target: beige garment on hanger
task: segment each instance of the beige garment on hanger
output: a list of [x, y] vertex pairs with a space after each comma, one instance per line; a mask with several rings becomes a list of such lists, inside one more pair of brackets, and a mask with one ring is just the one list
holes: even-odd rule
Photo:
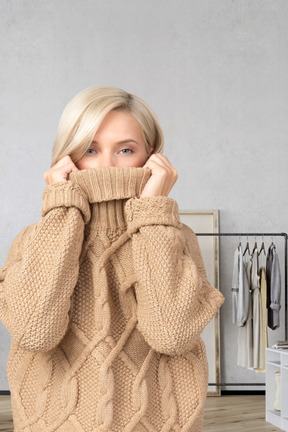
[[260, 284], [261, 300], [262, 318], [261, 322], [262, 340], [262, 350], [261, 355], [262, 359], [261, 361], [262, 367], [255, 370], [257, 372], [261, 373], [265, 373], [266, 369], [265, 368], [265, 350], [268, 346], [267, 318], [267, 309], [266, 305], [267, 301], [267, 293], [266, 270], [266, 254], [262, 250], [258, 258], [259, 260]]
[[251, 261], [252, 265], [251, 270], [251, 280], [252, 298], [253, 308], [252, 312], [253, 318], [253, 369], [261, 368], [265, 365], [261, 364], [263, 360], [261, 355], [262, 351], [262, 327], [261, 329], [262, 317], [261, 299], [260, 288], [260, 280], [258, 266], [258, 250], [256, 246], [252, 254]]

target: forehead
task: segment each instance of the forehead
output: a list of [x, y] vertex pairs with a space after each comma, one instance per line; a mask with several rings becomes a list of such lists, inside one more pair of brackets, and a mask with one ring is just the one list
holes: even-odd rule
[[101, 123], [96, 133], [95, 132], [94, 141], [102, 137], [115, 137], [128, 138], [133, 136], [142, 137], [143, 133], [142, 128], [132, 115], [124, 111], [110, 111], [105, 117]]

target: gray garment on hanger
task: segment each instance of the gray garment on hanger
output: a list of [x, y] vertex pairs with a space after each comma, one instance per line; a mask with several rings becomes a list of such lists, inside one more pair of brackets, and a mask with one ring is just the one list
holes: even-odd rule
[[262, 320], [261, 298], [260, 287], [259, 267], [258, 258], [258, 251], [257, 247], [255, 247], [251, 257], [251, 261], [252, 265], [251, 270], [251, 280], [252, 298], [253, 310], [252, 308], [253, 326], [253, 368], [256, 369], [264, 367], [261, 360], [262, 348], [263, 339], [262, 341], [262, 326], [261, 328]]
[[273, 244], [268, 248], [266, 267], [267, 289], [267, 297], [268, 319], [268, 326], [273, 330], [277, 329], [280, 325], [279, 318], [279, 311], [281, 307], [280, 303], [281, 291], [281, 276], [278, 256], [275, 245]]
[[249, 294], [249, 301], [248, 316], [245, 325], [241, 327], [238, 327], [238, 344], [237, 365], [251, 369], [253, 368], [253, 327], [252, 304], [252, 293], [250, 289], [251, 285], [251, 268], [252, 264], [251, 261], [250, 252], [246, 251], [245, 255], [243, 257], [243, 266], [244, 266], [247, 278]]
[[249, 285], [245, 268], [243, 262], [242, 248], [240, 245], [236, 250], [234, 254], [234, 263], [232, 283], [232, 322], [236, 324], [240, 327], [244, 326], [247, 320], [249, 311], [249, 298], [250, 296]]

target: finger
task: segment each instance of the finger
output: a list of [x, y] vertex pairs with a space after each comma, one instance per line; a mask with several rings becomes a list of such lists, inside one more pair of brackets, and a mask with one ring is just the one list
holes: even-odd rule
[[163, 169], [167, 170], [167, 166], [162, 162], [156, 159], [157, 160], [153, 159], [150, 158], [146, 163], [144, 166], [145, 167], [149, 168], [151, 170], [156, 170]]
[[68, 162], [64, 165], [58, 168], [58, 172], [63, 174], [67, 176], [66, 177], [72, 172], [78, 171], [78, 169], [74, 164], [72, 161], [70, 162]]
[[162, 154], [157, 154], [159, 155], [159, 159], [158, 160], [160, 166], [160, 160], [163, 165], [163, 167], [167, 167], [166, 168], [172, 176], [176, 179], [178, 178], [178, 173], [174, 166], [171, 163], [167, 157], [168, 156], [166, 156]]
[[172, 164], [170, 162], [166, 156], [161, 154], [155, 154], [151, 156], [150, 159], [156, 162], [160, 165], [164, 167], [173, 168]]
[[149, 165], [149, 163], [156, 164], [160, 166], [166, 166], [166, 164], [162, 159], [155, 155], [153, 155], [147, 160], [146, 164]]
[[72, 169], [69, 171], [69, 175], [71, 172], [75, 172], [79, 171], [79, 170], [73, 162], [70, 168]]
[[44, 174], [44, 178], [47, 184], [51, 184], [56, 183], [62, 181], [67, 181], [67, 179], [69, 175], [72, 171], [75, 172], [79, 169], [75, 166], [70, 157], [65, 157], [65, 160], [64, 158], [62, 159], [49, 170]]
[[174, 169], [174, 168], [167, 156], [162, 154], [159, 154], [159, 157], [162, 162], [166, 164], [166, 166], [170, 167], [170, 168]]
[[173, 175], [177, 173], [176, 171], [169, 161], [167, 162], [165, 158], [150, 158], [145, 165], [145, 167], [147, 167], [151, 169], [153, 171], [157, 170], [156, 171], [160, 170], [170, 175]]
[[71, 163], [73, 163], [71, 157], [68, 155], [65, 156], [58, 161], [54, 166], [54, 167], [58, 167], [57, 168], [65, 165]]

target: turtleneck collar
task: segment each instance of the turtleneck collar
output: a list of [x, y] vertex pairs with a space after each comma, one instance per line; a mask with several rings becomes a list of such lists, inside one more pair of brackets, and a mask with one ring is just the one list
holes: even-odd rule
[[79, 185], [87, 196], [90, 203], [98, 203], [106, 201], [126, 199], [134, 197], [139, 197], [151, 174], [149, 168], [123, 167], [106, 167], [104, 168], [96, 168], [78, 171], [70, 174], [69, 179], [71, 183]]
[[89, 201], [91, 210], [91, 218], [87, 228], [92, 231], [107, 228], [113, 231], [118, 229], [123, 230], [127, 225], [125, 210], [125, 204], [129, 198], [138, 198], [151, 175], [150, 169], [146, 168], [126, 167], [105, 167], [78, 171], [70, 174], [69, 179], [73, 185], [74, 183], [83, 190]]

